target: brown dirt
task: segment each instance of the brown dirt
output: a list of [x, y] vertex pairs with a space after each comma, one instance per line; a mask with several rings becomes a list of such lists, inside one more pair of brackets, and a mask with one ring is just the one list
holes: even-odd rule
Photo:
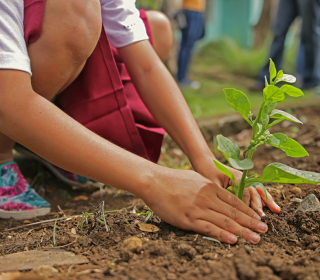
[[[262, 236], [262, 241], [254, 246], [240, 239], [237, 244], [231, 246], [210, 241], [193, 232], [184, 231], [167, 224], [156, 217], [150, 218], [150, 223], [159, 227], [161, 231], [154, 233], [141, 232], [137, 227], [137, 223], [144, 220], [146, 216], [122, 212], [109, 213], [106, 220], [111, 229], [108, 233], [102, 225], [95, 225], [91, 217], [81, 233], [81, 216], [65, 222], [58, 222], [56, 232], [57, 246], [63, 246], [68, 251], [87, 256], [90, 262], [84, 265], [64, 266], [57, 266], [59, 273], [50, 279], [112, 279], [123, 280], [146, 279], [204, 279], [252, 280], [256, 279], [267, 280], [313, 280], [320, 279], [320, 213], [309, 213], [295, 212], [298, 203], [290, 201], [293, 197], [302, 198], [312, 192], [320, 199], [320, 191], [316, 185], [298, 185], [302, 190], [301, 194], [295, 195], [291, 193], [292, 185], [281, 185], [276, 184], [266, 186], [283, 209], [280, 214], [274, 214], [265, 209], [269, 231]], [[53, 244], [53, 223], [44, 224], [3, 233], [5, 229], [47, 219], [53, 219], [59, 214], [56, 205], [60, 205], [66, 215], [80, 214], [85, 211], [93, 211], [93, 207], [104, 200], [108, 209], [119, 209], [129, 207], [127, 212], [135, 205], [136, 211], [147, 211], [142, 202], [135, 197], [123, 192], [119, 192], [95, 198], [86, 193], [76, 192], [52, 179], [45, 181], [46, 198], [53, 204], [55, 213], [29, 221], [0, 220], [0, 255], [47, 247]], [[260, 173], [267, 164], [276, 161], [301, 169], [320, 173], [320, 126], [319, 107], [302, 109], [296, 109], [293, 114], [303, 120], [306, 125], [277, 126], [273, 132], [284, 130], [291, 137], [302, 143], [310, 154], [309, 157], [297, 159], [284, 157], [282, 152], [271, 147], [260, 148], [255, 155], [255, 172]], [[182, 161], [185, 157], [180, 151], [168, 149], [161, 159], [163, 164], [189, 168], [188, 162]], [[137, 248], [134, 253], [123, 250], [123, 242], [134, 235], [142, 240], [142, 247]], [[230, 137], [243, 148], [250, 139], [248, 131]], [[38, 167], [31, 164], [23, 170], [32, 179]], [[85, 201], [72, 201], [81, 194], [89, 198]], [[71, 228], [75, 228], [79, 237], [75, 238], [71, 233]], [[30, 276], [31, 272], [24, 272], [25, 277]]]

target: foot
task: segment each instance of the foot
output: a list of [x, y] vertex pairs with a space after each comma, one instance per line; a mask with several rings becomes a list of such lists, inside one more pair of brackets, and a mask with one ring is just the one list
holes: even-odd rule
[[6, 219], [9, 218], [13, 218], [18, 220], [25, 219], [29, 219], [50, 213], [50, 203], [45, 200], [36, 193], [30, 186], [26, 180], [21, 173], [19, 168], [16, 163], [12, 161], [0, 165], [0, 218]]
[[186, 80], [179, 81], [178, 84], [181, 87], [187, 87], [197, 90], [195, 89], [199, 89], [201, 86], [200, 82], [196, 81], [192, 81], [188, 79], [184, 79]]

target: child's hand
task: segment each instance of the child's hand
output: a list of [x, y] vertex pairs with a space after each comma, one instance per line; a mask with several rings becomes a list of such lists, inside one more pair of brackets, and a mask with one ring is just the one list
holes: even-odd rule
[[[258, 210], [259, 216], [264, 216], [263, 206], [267, 206], [272, 212], [279, 213], [281, 209], [275, 202], [269, 192], [267, 192], [268, 197], [268, 201], [266, 201], [266, 197], [264, 191], [259, 188], [248, 187], [244, 191], [243, 200], [247, 205], [251, 205], [251, 209]], [[195, 163], [193, 163], [195, 170], [207, 178], [224, 188], [226, 188], [233, 185], [233, 184], [229, 177], [222, 173], [218, 170], [213, 162], [213, 155], [207, 155], [209, 156], [204, 156]], [[243, 173], [230, 167], [226, 166], [232, 173], [236, 181], [239, 182]]]
[[148, 190], [143, 193], [142, 198], [153, 211], [166, 222], [186, 230], [191, 230], [217, 239], [223, 242], [233, 244], [237, 242], [237, 236], [243, 238], [256, 245], [260, 240], [260, 236], [249, 229], [262, 233], [267, 232], [267, 226], [261, 222], [258, 214], [250, 208], [242, 201], [228, 191], [218, 186], [214, 183], [196, 172], [184, 170], [176, 170], [162, 167], [158, 167], [155, 171], [153, 178], [153, 183], [149, 185]]

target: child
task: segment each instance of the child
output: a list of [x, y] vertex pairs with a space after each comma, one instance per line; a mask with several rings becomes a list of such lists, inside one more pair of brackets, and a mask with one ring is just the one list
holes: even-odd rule
[[[69, 0], [13, 0], [0, 2], [0, 34], [4, 34], [0, 39], [0, 132], [0, 156], [1, 172], [0, 213], [1, 217], [23, 218], [29, 215], [34, 216], [49, 213], [49, 205], [30, 189], [12, 159], [11, 150], [15, 140], [50, 162], [66, 170], [128, 191], [142, 198], [156, 214], [169, 223], [182, 228], [196, 231], [228, 243], [235, 243], [238, 235], [255, 244], [259, 242], [260, 236], [249, 229], [265, 233], [268, 227], [259, 221], [260, 217], [244, 203], [224, 189], [231, 184], [230, 179], [218, 171], [212, 161], [214, 157], [206, 143], [178, 87], [148, 41], [133, 0], [113, 0], [105, 1]], [[148, 157], [148, 149], [142, 140], [124, 94], [119, 74], [105, 33], [101, 31], [101, 6], [104, 17], [104, 25], [112, 43], [116, 46], [141, 98], [159, 125], [165, 129], [186, 153], [197, 172], [164, 168], [132, 153]], [[95, 127], [95, 117], [105, 117], [104, 125], [117, 134], [117, 140], [122, 142], [124, 149], [102, 138], [74, 120], [49, 101], [62, 92], [68, 96], [60, 103], [70, 104], [66, 100], [75, 96], [78, 90], [80, 99], [86, 94], [90, 96], [90, 106], [97, 108], [88, 111], [90, 115], [84, 114], [81, 122], [89, 128]], [[251, 188], [251, 205], [262, 213], [261, 198], [272, 211], [279, 212], [280, 208], [274, 202], [271, 197], [266, 201], [264, 193]], [[81, 115], [81, 107], [77, 99], [75, 107], [65, 108], [71, 114]], [[241, 173], [230, 168], [235, 177], [239, 180]], [[112, 20], [106, 21], [104, 16], [109, 13]], [[86, 88], [90, 79], [96, 81]]]

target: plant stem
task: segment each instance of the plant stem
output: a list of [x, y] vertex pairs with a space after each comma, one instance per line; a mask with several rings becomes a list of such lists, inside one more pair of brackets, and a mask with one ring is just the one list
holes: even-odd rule
[[253, 140], [256, 140], [255, 130], [259, 131], [258, 130], [258, 123], [261, 116], [262, 110], [265, 104], [265, 101], [264, 101], [261, 106], [258, 113], [257, 117], [255, 119], [252, 128], [253, 126], [253, 132], [254, 132], [253, 136]]
[[[249, 170], [247, 169], [248, 170], [244, 170], [242, 177], [239, 184], [238, 189], [237, 197], [241, 199], [242, 200], [245, 187], [245, 181]], [[255, 147], [251, 149], [250, 150], [248, 158], [251, 159], [252, 159], [253, 153], [256, 149], [256, 147]]]

